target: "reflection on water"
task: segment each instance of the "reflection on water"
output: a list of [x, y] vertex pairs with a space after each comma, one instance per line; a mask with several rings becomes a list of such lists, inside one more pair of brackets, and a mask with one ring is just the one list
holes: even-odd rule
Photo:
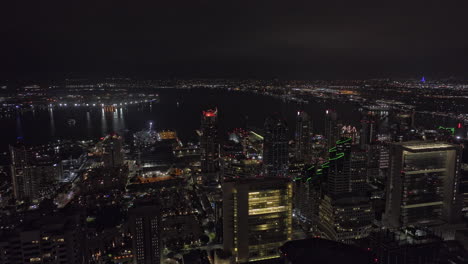
[[[7, 127], [3, 137], [0, 137], [0, 151], [15, 141], [17, 137], [23, 137], [27, 143], [38, 144], [47, 142], [53, 139], [96, 139], [114, 131], [128, 138], [126, 131], [133, 132], [148, 129], [148, 125], [151, 119], [154, 130], [167, 129], [175, 129], [182, 141], [194, 141], [198, 138], [195, 132], [200, 126], [201, 110], [217, 107], [219, 111], [219, 134], [222, 139], [231, 128], [248, 126], [261, 128], [268, 114], [281, 112], [289, 124], [291, 138], [294, 134], [296, 114], [299, 109], [307, 111], [314, 118], [314, 126], [317, 132], [321, 131], [323, 124], [323, 114], [326, 108], [336, 108], [342, 119], [357, 121], [354, 125], [358, 125], [357, 107], [350, 103], [328, 103], [311, 101], [308, 105], [299, 105], [295, 103], [285, 103], [278, 99], [259, 95], [204, 89], [195, 91], [191, 90], [178, 90], [162, 89], [158, 91], [160, 95], [161, 102], [121, 107], [107, 112], [104, 108], [57, 107], [46, 110], [36, 109], [35, 113], [30, 112], [18, 113], [16, 117], [0, 119], [0, 127]], [[67, 121], [71, 119], [77, 120], [75, 126], [69, 126]]]
[[49, 107], [48, 110], [49, 114], [50, 126], [50, 135], [51, 137], [55, 137], [55, 124], [54, 113], [54, 109], [51, 107]]
[[107, 126], [106, 113], [104, 108], [102, 108], [101, 113], [101, 136], [103, 136], [107, 134]]
[[124, 130], [126, 129], [125, 122], [125, 118], [123, 108], [120, 108], [119, 111], [119, 117], [120, 123], [119, 128], [120, 130]]
[[92, 135], [92, 126], [91, 115], [89, 111], [87, 111], [86, 114], [86, 130], [87, 134], [86, 132], [88, 138], [90, 138]]

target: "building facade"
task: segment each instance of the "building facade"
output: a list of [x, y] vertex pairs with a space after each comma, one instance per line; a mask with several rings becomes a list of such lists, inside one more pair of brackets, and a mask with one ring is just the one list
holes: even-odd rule
[[296, 119], [295, 143], [295, 159], [308, 162], [312, 159], [312, 140], [313, 132], [312, 121], [307, 113], [302, 111], [298, 111]]
[[384, 219], [386, 226], [395, 228], [413, 225], [423, 225], [440, 222], [455, 223], [460, 219], [462, 198], [459, 191], [460, 181], [461, 146], [449, 144], [441, 142], [417, 141], [413, 142], [395, 143], [390, 145], [390, 167], [386, 190], [386, 208]]
[[121, 136], [115, 135], [110, 135], [112, 136], [108, 136], [102, 141], [103, 147], [103, 153], [102, 157], [104, 164], [105, 167], [108, 167], [113, 168], [122, 166], [124, 162], [124, 156], [122, 146], [123, 148], [123, 139]]
[[278, 248], [285, 242], [292, 239], [292, 184], [287, 179], [277, 178], [271, 179], [257, 179], [228, 182], [223, 183], [223, 246], [225, 251], [231, 253], [234, 257], [236, 262], [240, 263], [275, 258], [279, 257]]
[[263, 157], [264, 171], [267, 177], [283, 177], [287, 175], [288, 169], [289, 156], [288, 147], [288, 129], [286, 124], [284, 120], [278, 118], [268, 117], [265, 122], [265, 131], [263, 151]]
[[69, 216], [56, 214], [55, 216], [48, 215], [23, 224], [11, 231], [0, 230], [0, 263], [20, 264], [25, 263], [43, 263], [60, 264], [65, 263], [76, 264], [85, 263], [84, 254], [85, 240], [82, 224], [79, 215]]
[[13, 187], [15, 199], [20, 200], [34, 200], [46, 197], [52, 194], [49, 188], [60, 181], [63, 176], [63, 168], [61, 162], [55, 162], [47, 160], [41, 160], [35, 156], [32, 150], [27, 149], [24, 147], [14, 147], [10, 146], [10, 152], [12, 160], [11, 167], [11, 171]]
[[201, 119], [201, 124], [200, 147], [201, 151], [200, 155], [201, 163], [201, 169], [202, 173], [216, 173], [219, 169], [218, 158], [219, 160], [219, 145], [217, 137], [217, 123], [218, 113], [217, 109], [211, 110], [203, 111]]
[[129, 210], [129, 225], [133, 240], [134, 263], [141, 264], [157, 264], [161, 263], [161, 254], [162, 250], [161, 235], [161, 216], [159, 207], [156, 205], [137, 205], [136, 207]]

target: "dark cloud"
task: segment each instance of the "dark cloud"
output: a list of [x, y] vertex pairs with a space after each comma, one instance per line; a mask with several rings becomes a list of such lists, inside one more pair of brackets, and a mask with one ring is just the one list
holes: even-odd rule
[[466, 4], [449, 1], [406, 1], [402, 2], [362, 1], [310, 1], [303, 3], [292, 1], [215, 1], [209, 0], [173, 1], [100, 1], [89, 3], [82, 1], [61, 1], [57, 4], [46, 1], [34, 1], [28, 4], [8, 3], [2, 6], [0, 32], [2, 36], [0, 78], [18, 78], [28, 76], [39, 78], [50, 78], [63, 76], [71, 73], [87, 75], [124, 75], [151, 78], [179, 77], [184, 78], [200, 77], [317, 78], [359, 78], [416, 75], [422, 73], [437, 75], [457, 75], [462, 77], [467, 72], [468, 46], [467, 22], [465, 16]]

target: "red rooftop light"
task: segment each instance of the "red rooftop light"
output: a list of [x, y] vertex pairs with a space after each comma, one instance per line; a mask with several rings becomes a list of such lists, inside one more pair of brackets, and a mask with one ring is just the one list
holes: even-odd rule
[[217, 109], [210, 109], [206, 111], [203, 111], [203, 115], [206, 117], [213, 117], [217, 116]]

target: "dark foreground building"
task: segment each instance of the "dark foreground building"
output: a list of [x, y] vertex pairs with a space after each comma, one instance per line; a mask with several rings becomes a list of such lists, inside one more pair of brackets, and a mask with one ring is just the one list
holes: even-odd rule
[[329, 240], [317, 238], [298, 240], [286, 242], [279, 250], [282, 258], [286, 264], [309, 264], [313, 263], [328, 264], [344, 263], [349, 264], [357, 264], [378, 263], [378, 260], [372, 256], [372, 252], [353, 246]]

